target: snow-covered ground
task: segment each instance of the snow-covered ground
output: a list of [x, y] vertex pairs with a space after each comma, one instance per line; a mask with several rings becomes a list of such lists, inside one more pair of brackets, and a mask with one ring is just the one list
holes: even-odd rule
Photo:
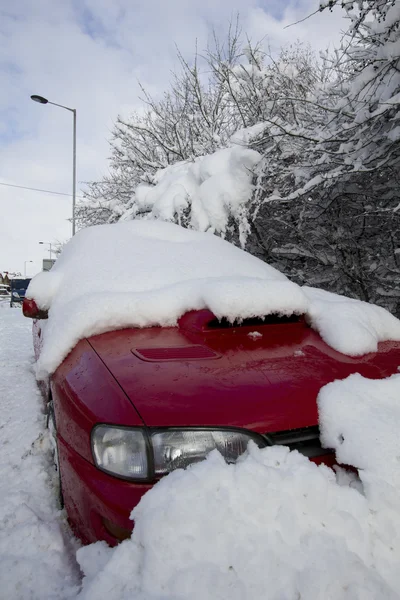
[[44, 421], [42, 401], [34, 380], [30, 322], [23, 319], [19, 310], [4, 308], [0, 313], [0, 408], [1, 412], [0, 469], [0, 598], [10, 600], [54, 600], [59, 599], [100, 600], [252, 600], [262, 598], [269, 600], [394, 600], [400, 598], [400, 478], [399, 474], [400, 454], [400, 374], [383, 381], [371, 381], [355, 375], [325, 387], [320, 394], [319, 403], [323, 440], [337, 449], [339, 458], [360, 468], [361, 481], [341, 470], [336, 474], [325, 466], [317, 467], [300, 454], [278, 447], [261, 450], [251, 444], [248, 454], [235, 465], [227, 465], [216, 451], [207, 460], [185, 471], [177, 470], [159, 482], [143, 499], [134, 512], [136, 526], [132, 537], [113, 550], [101, 542], [81, 549], [69, 531], [63, 512], [57, 509], [56, 490]]
[[23, 317], [20, 308], [11, 308], [8, 303], [2, 305], [0, 312], [0, 541], [0, 598], [6, 600], [47, 599], [62, 599], [76, 596], [81, 576], [75, 558], [75, 544], [65, 520], [65, 515], [58, 510], [53, 478], [54, 470], [50, 462], [49, 443], [45, 430], [43, 403], [37, 387], [33, 371], [33, 356], [31, 322]]

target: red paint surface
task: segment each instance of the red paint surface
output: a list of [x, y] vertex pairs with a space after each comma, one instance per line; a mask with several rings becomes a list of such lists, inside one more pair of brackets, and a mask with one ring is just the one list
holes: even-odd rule
[[[400, 359], [400, 344], [395, 351], [394, 344], [381, 345], [381, 354], [371, 354], [358, 358], [351, 358], [336, 352], [326, 345], [317, 334], [302, 321], [298, 323], [243, 327], [228, 329], [167, 328], [135, 329], [112, 332], [92, 337], [90, 343], [120, 384], [148, 426], [226, 426], [243, 427], [264, 433], [316, 425], [318, 421], [316, 398], [321, 386], [335, 379], [342, 379], [355, 372], [371, 378], [383, 378], [395, 372]], [[220, 359], [149, 362], [141, 359], [131, 350], [147, 348], [182, 347], [198, 344], [215, 351]], [[262, 338], [252, 339], [248, 334], [256, 331], [262, 332]]]

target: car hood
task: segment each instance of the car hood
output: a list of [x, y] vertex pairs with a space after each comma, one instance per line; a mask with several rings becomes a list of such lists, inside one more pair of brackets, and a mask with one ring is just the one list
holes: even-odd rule
[[332, 350], [307, 325], [303, 319], [293, 322], [249, 325], [216, 329], [198, 325], [198, 313], [181, 320], [180, 327], [163, 328], [129, 329], [94, 336], [88, 340], [149, 427], [198, 426], [225, 426], [246, 428], [263, 433], [282, 431], [316, 425], [318, 421], [316, 398], [321, 387], [331, 381], [344, 378], [355, 372], [371, 378], [385, 377], [395, 372], [400, 358], [400, 345], [392, 343], [381, 344], [379, 353], [351, 358]]

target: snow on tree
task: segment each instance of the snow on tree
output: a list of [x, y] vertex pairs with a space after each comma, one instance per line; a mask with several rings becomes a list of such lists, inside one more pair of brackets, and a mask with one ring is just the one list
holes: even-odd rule
[[[78, 206], [77, 213], [80, 222], [83, 226], [99, 223], [116, 221], [127, 211], [136, 216], [135, 189], [140, 184], [154, 184], [154, 178], [159, 170], [181, 161], [192, 160], [227, 146], [230, 138], [241, 125], [240, 119], [231, 108], [231, 99], [220, 82], [215, 77], [204, 75], [203, 70], [208, 70], [208, 63], [196, 50], [194, 61], [190, 65], [178, 51], [180, 71], [173, 75], [171, 86], [160, 99], [153, 99], [143, 87], [145, 109], [126, 118], [119, 116], [115, 125], [111, 142], [112, 153], [110, 163], [110, 173], [99, 182], [91, 183], [85, 193], [86, 200]], [[239, 60], [240, 47], [239, 42], [240, 31], [237, 23], [229, 29], [226, 46], [219, 47], [220, 57], [229, 68]]]
[[[253, 214], [256, 220], [258, 247], [255, 251], [286, 265], [294, 279], [304, 280], [306, 273], [313, 273], [313, 285], [324, 285], [335, 291], [345, 293], [383, 304], [396, 312], [400, 310], [400, 275], [398, 226], [400, 146], [400, 4], [392, 1], [371, 1], [365, 2], [342, 1], [350, 22], [349, 29], [335, 55], [325, 60], [328, 80], [321, 86], [317, 86], [309, 97], [297, 103], [297, 122], [288, 122], [278, 116], [270, 119], [256, 147], [264, 156], [258, 167], [257, 191], [253, 203]], [[333, 8], [335, 1], [324, 4]]]
[[[399, 149], [400, 129], [400, 28], [400, 6], [398, 2], [382, 0], [355, 1], [343, 0], [342, 4], [350, 20], [350, 27], [342, 42], [341, 47], [330, 60], [330, 71], [332, 79], [327, 86], [316, 87], [313, 94], [299, 101], [305, 105], [294, 124], [277, 115], [268, 120], [264, 136], [264, 143], [270, 151], [277, 153], [282, 143], [307, 153], [307, 158], [300, 161], [300, 167], [294, 170], [290, 164], [280, 175], [281, 198], [295, 199], [322, 185], [329, 187], [348, 175], [378, 171], [398, 164], [400, 157]], [[321, 5], [321, 9], [338, 4], [337, 0], [331, 0]]]
[[[247, 205], [254, 189], [252, 171], [262, 157], [258, 152], [239, 145], [221, 149], [212, 154], [197, 158], [193, 161], [179, 162], [157, 172], [153, 180], [153, 185], [143, 184], [136, 188], [133, 210], [140, 213], [147, 212], [148, 218], [158, 218], [169, 221], [175, 221], [182, 225], [201, 231], [212, 230], [224, 237], [229, 233], [228, 226], [231, 218], [235, 221], [241, 247], [245, 246], [250, 229], [247, 214]], [[131, 213], [126, 213], [125, 218], [131, 217]]]
[[256, 147], [249, 149], [249, 145], [265, 128], [265, 118], [278, 115], [282, 118], [289, 113], [289, 120], [295, 119], [295, 105], [290, 99], [283, 107], [279, 100], [284, 97], [306, 97], [309, 88], [321, 79], [321, 68], [309, 49], [298, 44], [283, 50], [277, 57], [262, 52], [258, 44], [253, 46], [249, 40], [242, 46], [240, 39], [240, 30], [237, 24], [229, 29], [226, 44], [221, 44], [216, 37], [203, 58], [197, 53], [193, 64], [189, 65], [180, 54], [181, 72], [174, 77], [171, 89], [157, 102], [143, 90], [147, 106], [143, 115], [136, 114], [124, 120], [119, 116], [114, 130], [110, 174], [101, 181], [90, 184], [85, 201], [78, 206], [78, 218], [82, 224], [87, 225], [129, 218], [154, 217], [175, 221], [200, 230], [211, 229], [224, 236], [237, 238], [243, 247], [250, 231], [248, 209], [253, 190], [253, 169], [261, 158]]

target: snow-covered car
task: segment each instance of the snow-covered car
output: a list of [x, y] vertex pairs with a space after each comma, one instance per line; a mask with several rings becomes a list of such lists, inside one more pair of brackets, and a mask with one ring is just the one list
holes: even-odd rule
[[10, 290], [10, 286], [9, 286], [5, 284], [0, 284], [0, 300], [5, 300], [3, 299], [7, 298], [9, 299], [11, 295]]
[[177, 468], [186, 468], [203, 459], [215, 448], [231, 463], [243, 456], [250, 441], [258, 446], [287, 445], [317, 462], [332, 464], [336, 457], [319, 443], [317, 397], [321, 386], [354, 373], [375, 379], [394, 375], [400, 362], [400, 322], [383, 308], [292, 283], [275, 269], [212, 234], [190, 231], [165, 222], [134, 221], [89, 228], [78, 233], [66, 246], [51, 272], [38, 274], [30, 283], [23, 306], [24, 315], [33, 318], [38, 377], [45, 391], [50, 420], [54, 424], [63, 499], [72, 529], [85, 544], [102, 539], [113, 545], [130, 535], [133, 525], [129, 515], [141, 498], [158, 480]]

